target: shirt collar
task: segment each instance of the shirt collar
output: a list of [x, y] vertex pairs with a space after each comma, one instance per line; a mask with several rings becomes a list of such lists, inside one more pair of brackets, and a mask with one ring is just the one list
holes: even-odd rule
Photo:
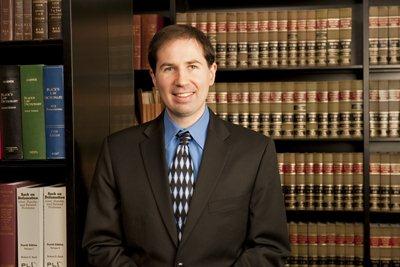
[[166, 147], [169, 143], [175, 136], [179, 131], [184, 130], [189, 131], [194, 141], [204, 150], [204, 146], [206, 138], [207, 129], [209, 121], [209, 111], [207, 106], [202, 115], [194, 124], [187, 128], [182, 128], [177, 125], [170, 117], [166, 109], [164, 111], [164, 115], [165, 141]]

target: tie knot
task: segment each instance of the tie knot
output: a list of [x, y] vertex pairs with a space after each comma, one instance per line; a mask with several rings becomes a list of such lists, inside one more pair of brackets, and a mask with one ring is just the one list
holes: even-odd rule
[[189, 131], [180, 131], [182, 132], [178, 132], [177, 136], [179, 140], [179, 144], [182, 145], [187, 145], [191, 139], [192, 138]]

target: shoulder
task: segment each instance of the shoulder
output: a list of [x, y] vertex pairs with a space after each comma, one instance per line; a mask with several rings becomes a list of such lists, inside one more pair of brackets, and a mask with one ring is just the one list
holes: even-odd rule
[[154, 119], [153, 121], [123, 129], [112, 134], [106, 137], [107, 143], [108, 141], [109, 146], [117, 146], [117, 147], [121, 146], [121, 147], [134, 144], [138, 144], [139, 143], [146, 138], [145, 131], [150, 127], [154, 127], [158, 124], [157, 123]]

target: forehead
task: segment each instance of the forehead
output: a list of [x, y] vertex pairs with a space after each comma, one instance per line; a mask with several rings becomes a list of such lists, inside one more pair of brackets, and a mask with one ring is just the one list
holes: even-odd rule
[[204, 50], [201, 44], [197, 40], [193, 39], [174, 39], [176, 40], [171, 40], [165, 43], [158, 49], [157, 54], [157, 63], [165, 63], [165, 61], [184, 61], [199, 60], [197, 61], [204, 60], [205, 62]]

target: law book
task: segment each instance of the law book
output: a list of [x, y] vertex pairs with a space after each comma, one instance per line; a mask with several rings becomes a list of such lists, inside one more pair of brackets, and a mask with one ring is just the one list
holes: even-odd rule
[[343, 210], [342, 206], [343, 206], [342, 202], [343, 196], [342, 197], [343, 187], [343, 153], [336, 153], [334, 158], [333, 159], [333, 177], [334, 205], [334, 209], [337, 210]]
[[369, 103], [370, 111], [369, 109], [370, 129], [370, 137], [372, 138], [377, 137], [379, 136], [378, 132], [379, 128], [379, 81], [372, 81], [372, 79], [369, 83]]
[[60, 0], [48, 0], [48, 38], [51, 39], [61, 39], [62, 37], [62, 1]]
[[254, 131], [259, 132], [260, 130], [260, 88], [261, 84], [259, 83], [249, 83], [248, 87], [249, 89], [249, 128]]
[[62, 65], [56, 65], [54, 66], [45, 66], [43, 70], [44, 78], [44, 98], [45, 120], [46, 148], [46, 159], [65, 159], [65, 120], [64, 116], [65, 110], [64, 105], [64, 90], [63, 67]]
[[217, 28], [216, 35], [216, 62], [219, 68], [226, 68], [227, 64], [226, 65], [227, 44], [227, 13], [225, 12], [218, 12], [216, 15], [216, 30]]
[[299, 210], [306, 210], [305, 203], [305, 157], [304, 153], [296, 153], [295, 156], [295, 167], [296, 179], [295, 183], [296, 183], [295, 187], [296, 203], [296, 209]]
[[228, 121], [234, 124], [238, 125], [240, 124], [239, 119], [239, 106], [241, 93], [240, 91], [239, 84], [237, 83], [228, 83], [227, 86], [227, 95]]
[[380, 211], [379, 202], [380, 194], [379, 196], [380, 182], [380, 164], [381, 160], [380, 158], [380, 154], [376, 153], [372, 153], [370, 156], [370, 193], [369, 191], [370, 197], [370, 210], [373, 211]]
[[0, 159], [1, 161], [4, 157], [4, 153], [3, 140], [3, 132], [2, 123], [1, 112], [0, 115]]
[[262, 82], [260, 86], [260, 130], [264, 135], [268, 136], [270, 135], [271, 115], [271, 96], [270, 83], [266, 82]]
[[398, 53], [399, 49], [399, 39], [400, 35], [399, 34], [399, 6], [389, 6], [388, 9], [388, 63], [391, 64], [397, 64], [399, 63], [398, 59], [399, 55]]
[[316, 12], [316, 65], [321, 66], [325, 66], [327, 62], [327, 47], [328, 19], [328, 10], [326, 9], [318, 9]]
[[355, 227], [354, 223], [345, 223], [345, 232], [344, 245], [345, 249], [344, 258], [344, 262], [346, 266], [351, 266], [356, 264], [354, 264], [355, 252], [355, 240], [354, 242], [355, 236], [354, 227]]
[[335, 225], [335, 229], [336, 233], [335, 238], [335, 244], [336, 258], [335, 262], [337, 266], [344, 266], [345, 264], [345, 224], [340, 222], [336, 222]]
[[354, 226], [354, 265], [357, 266], [363, 266], [364, 252], [364, 247], [363, 242], [364, 244], [363, 229], [363, 224], [359, 223], [355, 223]]
[[293, 110], [294, 112], [294, 82], [283, 82], [282, 85], [282, 138], [286, 138], [287, 139], [292, 138], [294, 137], [293, 133], [294, 125], [293, 121], [294, 115]]
[[238, 12], [237, 15], [237, 38], [238, 42], [237, 51], [238, 58], [237, 66], [240, 67], [244, 68], [248, 67], [248, 46], [247, 25], [247, 13], [245, 12]]
[[210, 86], [206, 101], [208, 107], [216, 114], [217, 114], [217, 107], [216, 92], [216, 88], [215, 90], [216, 85], [215, 83], [211, 86]]
[[327, 10], [327, 65], [338, 65], [339, 63], [339, 48], [340, 30], [339, 25], [340, 17], [340, 13], [339, 9], [336, 8], [334, 9], [331, 8]]
[[313, 191], [314, 185], [314, 154], [312, 153], [306, 153], [305, 156], [305, 205], [305, 210], [314, 210], [313, 202], [314, 200], [314, 189]]
[[23, 159], [22, 134], [21, 109], [21, 96], [20, 73], [19, 66], [15, 65], [9, 65], [7, 66], [0, 66], [0, 116], [2, 119], [2, 131], [3, 139], [2, 137], [4, 152], [4, 159]]
[[32, 35], [32, 0], [23, 0], [23, 39], [26, 40], [32, 40], [33, 36]]
[[280, 67], [284, 67], [288, 66], [288, 12], [285, 10], [280, 10], [282, 11], [277, 11], [278, 31], [278, 64]]
[[270, 99], [271, 103], [270, 108], [270, 116], [271, 120], [270, 127], [270, 136], [274, 138], [280, 138], [282, 134], [282, 83], [280, 82], [271, 82], [270, 85], [270, 92], [271, 90]]
[[17, 236], [18, 266], [44, 266], [43, 261], [43, 205], [43, 187], [38, 184], [34, 185], [17, 188], [17, 193], [16, 197], [17, 205]]
[[307, 82], [296, 82], [294, 86], [294, 97], [293, 95], [294, 101], [294, 133], [293, 131], [294, 138], [306, 138], [306, 118], [307, 112], [306, 108], [307, 98]]
[[327, 250], [326, 265], [329, 266], [336, 266], [336, 235], [337, 231], [336, 228], [336, 224], [332, 222], [328, 222], [326, 225], [327, 245], [326, 243]]
[[239, 124], [245, 128], [249, 128], [249, 102], [250, 104], [249, 95], [249, 83], [238, 83], [240, 95], [239, 98], [239, 105], [238, 103], [239, 109]]
[[339, 89], [340, 87], [339, 96], [339, 136], [343, 138], [350, 138], [351, 136], [350, 122], [351, 106], [350, 98], [351, 86], [352, 82], [349, 80], [342, 80], [340, 81], [339, 82]]
[[399, 127], [400, 105], [400, 80], [389, 80], [388, 83], [388, 137], [398, 137], [399, 135]]
[[306, 33], [307, 31], [306, 44], [306, 59], [307, 65], [312, 66], [314, 66], [316, 62], [315, 55], [316, 57], [316, 27], [317, 29], [316, 20], [316, 10], [307, 10]]
[[317, 264], [320, 265], [328, 264], [326, 263], [327, 253], [327, 224], [325, 223], [318, 222], [317, 225], [317, 246], [318, 244], [317, 253], [318, 257], [317, 260]]
[[270, 12], [266, 11], [259, 11], [258, 14], [258, 30], [259, 52], [259, 66], [261, 67], [265, 67], [269, 66], [269, 30], [269, 24], [270, 26], [269, 16]]
[[339, 63], [342, 65], [347, 65], [351, 64], [351, 55], [352, 37], [351, 39], [352, 33], [352, 9], [350, 8], [340, 8], [339, 13], [340, 11], [339, 32]]
[[295, 210], [297, 205], [296, 204], [296, 181], [295, 160], [295, 153], [285, 153], [284, 156], [284, 185], [283, 189], [286, 209], [289, 210]]
[[297, 225], [298, 239], [298, 251], [297, 264], [300, 266], [307, 266], [308, 262], [308, 228], [307, 223], [301, 222], [300, 221]]
[[329, 136], [328, 121], [328, 85], [327, 81], [320, 81], [322, 82], [317, 82], [317, 101], [318, 107], [317, 107], [318, 133], [318, 137], [321, 138], [326, 138]]
[[287, 262], [289, 265], [293, 265], [297, 264], [299, 254], [298, 231], [298, 224], [295, 222], [290, 222], [288, 223], [289, 237], [291, 249], [291, 253], [289, 257]]
[[66, 225], [67, 221], [66, 216], [66, 188], [62, 185], [55, 185], [53, 186], [47, 186], [43, 188], [43, 216], [44, 226], [43, 224], [44, 234], [43, 236], [44, 240], [44, 266], [67, 266], [67, 230]]
[[259, 53], [260, 49], [259, 44], [259, 32], [258, 27], [259, 29], [258, 13], [256, 12], [247, 12], [247, 32], [248, 60], [248, 66], [251, 67], [256, 68], [254, 67], [259, 67]]
[[201, 13], [196, 13], [196, 27], [201, 31], [207, 36], [207, 13], [205, 12], [199, 12]]
[[307, 263], [310, 267], [311, 266], [317, 265], [318, 261], [318, 233], [317, 228], [318, 224], [317, 223], [309, 222], [307, 225], [307, 233], [308, 253], [308, 258]]
[[269, 11], [268, 14], [268, 29], [269, 51], [269, 66], [272, 67], [278, 67], [279, 61], [279, 57], [278, 30], [279, 32], [278, 23], [278, 12], [276, 11]]
[[392, 246], [391, 257], [393, 264], [393, 266], [399, 266], [400, 262], [400, 224], [394, 224], [392, 229], [393, 236], [392, 234], [391, 242]]
[[379, 204], [380, 210], [386, 212], [390, 211], [390, 176], [390, 155], [387, 153], [382, 153], [380, 156], [380, 182], [379, 191], [380, 195], [379, 200]]
[[[324, 210], [330, 210], [328, 211], [334, 210], [334, 184], [333, 177], [334, 179], [333, 170], [333, 161], [334, 155], [331, 153], [323, 153], [323, 180], [322, 195], [323, 193], [322, 205]], [[336, 152], [335, 155], [336, 157]]]
[[352, 204], [353, 210], [358, 211], [362, 211], [363, 209], [363, 157], [362, 153], [353, 153], [352, 157], [353, 159], [353, 183], [352, 200]]
[[[133, 41], [133, 68], [136, 70], [141, 69], [141, 15], [133, 15], [132, 29]], [[177, 21], [179, 16], [177, 13]], [[186, 14], [184, 13], [179, 13], [182, 14]]]
[[350, 94], [351, 108], [350, 124], [352, 137], [357, 138], [362, 138], [363, 136], [363, 89], [362, 80], [352, 80], [351, 90]]
[[310, 139], [319, 137], [318, 136], [318, 110], [317, 89], [317, 82], [307, 82], [306, 107], [306, 132], [307, 138], [311, 138]]
[[380, 225], [375, 223], [371, 223], [370, 226], [370, 255], [371, 263], [376, 266], [379, 266], [380, 254], [379, 244], [380, 228], [379, 230]]
[[156, 14], [142, 14], [141, 17], [141, 68], [144, 69], [149, 69], [150, 67], [147, 59], [148, 53], [148, 48], [151, 40], [157, 31], [161, 29], [162, 28], [164, 24], [163, 19], [160, 15]]
[[48, 0], [32, 0], [32, 35], [34, 40], [41, 40], [48, 39]]
[[217, 52], [217, 29], [216, 12], [207, 12], [207, 36], [215, 52], [216, 50]]
[[[187, 13], [177, 13], [176, 16], [176, 24], [179, 25], [184, 25], [188, 24], [187, 21]], [[139, 16], [141, 15], [137, 15], [135, 16]]]
[[339, 137], [339, 85], [339, 81], [328, 81], [328, 136], [332, 138], [336, 138]]
[[301, 66], [306, 66], [307, 64], [307, 10], [300, 10], [298, 11], [297, 12], [297, 34], [298, 32], [297, 41], [297, 57], [298, 65]]
[[381, 266], [390, 266], [391, 262], [391, 254], [392, 246], [391, 242], [392, 230], [392, 225], [390, 224], [381, 224], [380, 227], [379, 246], [379, 250], [380, 262]]
[[369, 61], [371, 65], [373, 65], [378, 64], [379, 40], [379, 11], [377, 6], [373, 6], [369, 8]]
[[228, 12], [226, 15], [226, 30], [227, 28], [226, 37], [227, 42], [226, 49], [226, 67], [229, 68], [235, 68], [237, 67], [238, 59], [238, 24], [237, 13], [235, 12]]
[[378, 92], [379, 104], [378, 132], [378, 136], [383, 137], [387, 137], [388, 133], [388, 116], [389, 112], [388, 99], [388, 80], [381, 80], [379, 81], [378, 82]]
[[15, 267], [17, 266], [17, 202], [16, 200], [17, 188], [30, 184], [30, 181], [18, 181], [20, 182], [4, 183], [0, 183], [0, 214], [3, 216], [0, 216], [0, 266], [4, 266]]
[[14, 19], [13, 24], [14, 22], [13, 31], [14, 29], [13, 38], [15, 40], [23, 40], [23, 0], [14, 0]]
[[314, 182], [313, 191], [314, 198], [313, 201], [313, 205], [316, 211], [317, 210], [323, 210], [323, 158], [323, 153], [314, 153], [313, 158], [314, 163], [313, 168], [314, 177], [313, 182]]
[[297, 49], [298, 41], [298, 11], [294, 10], [289, 10], [288, 13], [288, 27], [287, 31], [288, 47], [288, 65], [291, 66], [297, 66], [298, 62], [297, 60], [298, 48]]
[[390, 157], [390, 203], [391, 211], [395, 212], [399, 212], [400, 210], [400, 154], [396, 153], [397, 154], [391, 154]]
[[13, 40], [14, 26], [14, 1], [12, 0], [1, 0], [0, 5], [0, 41], [11, 41]]
[[217, 111], [218, 116], [222, 119], [224, 120], [228, 120], [228, 101], [227, 97], [228, 91], [228, 84], [226, 83], [217, 83], [215, 88], [216, 88]]
[[23, 144], [23, 151], [24, 159], [45, 159], [46, 157], [45, 120], [44, 107], [44, 98], [43, 69], [44, 65], [20, 65], [21, 91], [22, 122]]
[[388, 64], [388, 32], [388, 22], [389, 24], [388, 17], [389, 13], [388, 8], [388, 6], [380, 6], [379, 5], [378, 10], [379, 17], [378, 22], [378, 64]]
[[343, 210], [349, 211], [353, 210], [353, 198], [352, 200], [353, 194], [353, 154], [351, 153], [344, 153], [343, 156], [343, 169], [342, 174], [343, 180], [342, 201], [342, 206]]

